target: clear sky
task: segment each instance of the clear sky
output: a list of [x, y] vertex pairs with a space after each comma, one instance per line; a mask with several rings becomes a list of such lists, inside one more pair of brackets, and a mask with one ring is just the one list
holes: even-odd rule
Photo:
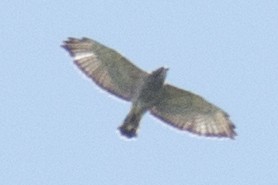
[[[0, 182], [4, 185], [85, 185], [89, 184], [114, 185], [132, 184], [141, 185], [151, 184], [168, 185], [190, 184], [195, 185], [211, 184], [216, 185], [234, 185], [259, 184], [276, 185], [278, 181], [278, 125], [277, 121], [278, 87], [278, 0], [251, 0], [165, 1], [114, 1], [110, 0], [50, 1], [37, 1], [1, 0], [0, 5], [0, 51], [1, 55], [0, 70]], [[148, 114], [144, 116], [138, 138], [131, 141], [124, 140], [116, 131], [129, 110], [130, 104], [102, 93], [73, 63], [70, 57], [60, 46], [65, 38], [70, 37], [89, 37], [117, 50], [141, 68], [150, 71], [162, 66], [169, 67], [167, 82], [199, 94], [228, 112], [236, 126], [238, 135], [235, 140], [205, 139], [175, 130]]]

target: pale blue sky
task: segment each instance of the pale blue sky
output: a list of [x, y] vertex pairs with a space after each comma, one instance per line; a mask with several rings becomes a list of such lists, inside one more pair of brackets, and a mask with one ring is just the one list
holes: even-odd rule
[[[16, 1], [1, 0], [0, 5], [0, 50], [1, 54], [0, 77], [0, 182], [4, 185], [85, 185], [89, 184], [114, 185], [133, 184], [140, 185], [153, 184], [232, 185], [261, 184], [274, 185], [278, 183], [278, 139], [277, 135], [278, 85], [278, 1], [241, 0], [176, 1], [106, 1], [102, 0], [58, 1]], [[148, 114], [144, 116], [138, 138], [130, 142], [122, 139], [116, 131], [129, 110], [130, 104], [110, 97], [101, 91], [77, 69], [68, 55], [60, 46], [68, 36], [75, 37], [90, 37], [119, 51], [142, 69], [151, 71], [161, 66], [170, 67], [167, 82], [199, 94], [228, 112], [237, 127], [238, 137], [234, 140], [225, 140], [205, 139], [176, 131]]]

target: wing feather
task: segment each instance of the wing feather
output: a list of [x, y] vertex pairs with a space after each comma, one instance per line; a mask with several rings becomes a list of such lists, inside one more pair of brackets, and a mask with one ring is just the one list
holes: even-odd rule
[[162, 91], [160, 96], [161, 100], [158, 104], [151, 109], [151, 114], [157, 117], [163, 121], [181, 130], [186, 130], [195, 134], [200, 135], [206, 136], [225, 137], [233, 138], [236, 134], [234, 125], [229, 119], [229, 115], [219, 108], [203, 99], [203, 98], [190, 92], [180, 89], [170, 85], [165, 85]]
[[148, 74], [134, 65], [130, 62], [124, 57], [120, 54], [114, 50], [107, 47], [93, 40], [86, 38], [78, 39], [74, 38], [70, 38], [61, 46], [66, 49], [73, 58], [76, 65], [89, 77], [97, 84], [104, 89], [109, 92], [119, 97], [129, 101], [133, 98], [136, 90], [137, 84], [141, 82]]

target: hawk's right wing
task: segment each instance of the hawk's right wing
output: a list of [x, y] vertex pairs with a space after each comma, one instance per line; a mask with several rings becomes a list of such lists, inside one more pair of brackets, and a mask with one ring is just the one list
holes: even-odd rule
[[131, 100], [138, 85], [143, 79], [148, 74], [137, 67], [130, 62], [116, 51], [105, 46], [93, 40], [86, 38], [78, 39], [74, 38], [70, 38], [61, 46], [68, 51], [73, 58], [77, 66], [89, 77], [96, 83], [101, 87], [111, 93], [126, 100]]
[[233, 124], [229, 119], [228, 114], [224, 112], [224, 111], [208, 102], [201, 97], [192, 93], [175, 87], [170, 85], [165, 85], [162, 91], [160, 97], [161, 101], [155, 106], [151, 110], [151, 114], [168, 123], [173, 126], [182, 130], [186, 130], [199, 135], [207, 136], [226, 137], [233, 138], [237, 134], [234, 130], [235, 126]]

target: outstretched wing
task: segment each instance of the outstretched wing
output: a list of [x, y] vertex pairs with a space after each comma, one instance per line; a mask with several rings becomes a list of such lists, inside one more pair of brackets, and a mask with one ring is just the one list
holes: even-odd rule
[[93, 40], [86, 38], [78, 39], [74, 38], [70, 38], [61, 46], [68, 51], [73, 58], [77, 66], [89, 77], [97, 84], [104, 89], [123, 99], [130, 101], [135, 93], [137, 85], [148, 74], [134, 65], [116, 51], [105, 46]]
[[151, 109], [151, 114], [168, 123], [173, 126], [182, 130], [186, 130], [199, 135], [208, 136], [225, 137], [234, 138], [236, 132], [234, 131], [235, 127], [229, 119], [228, 114], [223, 111], [219, 108], [213, 105], [205, 100], [201, 97], [192, 93], [175, 87], [170, 85], [165, 85], [162, 91], [160, 96], [161, 100], [158, 104]]

